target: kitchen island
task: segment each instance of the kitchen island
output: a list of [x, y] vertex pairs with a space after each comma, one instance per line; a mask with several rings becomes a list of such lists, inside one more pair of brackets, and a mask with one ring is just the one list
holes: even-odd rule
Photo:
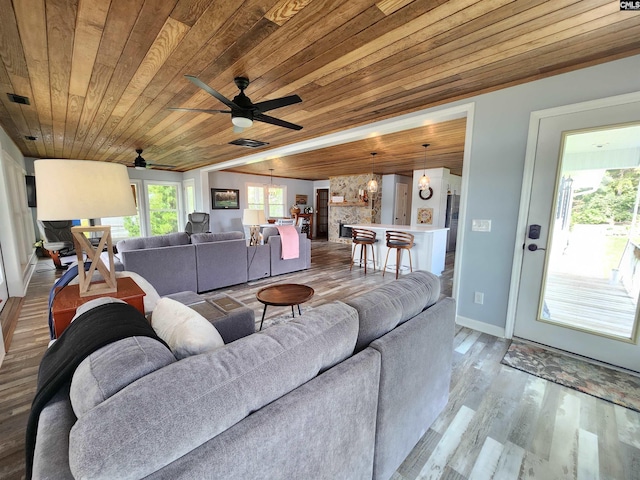
[[[393, 230], [407, 232], [414, 235], [414, 245], [411, 251], [413, 270], [425, 270], [440, 276], [444, 270], [447, 240], [447, 232], [450, 228], [445, 228], [422, 225], [414, 225], [410, 226], [385, 224], [350, 224], [345, 227], [367, 229], [376, 232], [376, 242], [374, 246], [375, 256], [375, 267], [379, 269], [383, 267], [387, 253], [386, 240], [386, 230]], [[401, 261], [400, 272], [402, 274], [410, 272], [409, 256], [407, 252], [403, 252]], [[396, 266], [395, 249], [389, 256], [386, 270], [395, 272]]]

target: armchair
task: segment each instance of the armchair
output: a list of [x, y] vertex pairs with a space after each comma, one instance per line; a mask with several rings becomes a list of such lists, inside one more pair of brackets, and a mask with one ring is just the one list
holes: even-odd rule
[[210, 233], [209, 228], [209, 214], [204, 212], [194, 212], [188, 215], [188, 221], [185, 228], [185, 232], [190, 235], [194, 233]]
[[61, 257], [71, 256], [75, 256], [73, 237], [71, 232], [72, 220], [63, 220], [61, 221], [38, 221], [38, 226], [43, 242], [43, 248], [47, 250], [55, 265], [56, 269], [63, 269], [67, 266], [62, 264]]

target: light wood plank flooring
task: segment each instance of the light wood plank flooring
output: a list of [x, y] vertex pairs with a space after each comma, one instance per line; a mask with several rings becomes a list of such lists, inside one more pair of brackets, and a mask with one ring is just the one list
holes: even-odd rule
[[[508, 341], [458, 326], [454, 342], [454, 361], [449, 404], [394, 475], [392, 480], [437, 479], [540, 479], [640, 479], [640, 414], [501, 365], [500, 361], [508, 346]], [[0, 479], [23, 479], [24, 428], [34, 391], [38, 364], [48, 340], [47, 317], [47, 295], [55, 276], [43, 261], [29, 288], [9, 352], [0, 370]], [[317, 305], [356, 294], [394, 280], [394, 276], [368, 271], [367, 275], [356, 266], [349, 272], [349, 246], [313, 241], [311, 270], [268, 279], [221, 290], [241, 300], [254, 309], [258, 322], [262, 313], [262, 306], [255, 298], [255, 292], [265, 285], [278, 282], [308, 283], [317, 293], [307, 305]], [[284, 315], [288, 309], [272, 307], [268, 311], [267, 318]]]

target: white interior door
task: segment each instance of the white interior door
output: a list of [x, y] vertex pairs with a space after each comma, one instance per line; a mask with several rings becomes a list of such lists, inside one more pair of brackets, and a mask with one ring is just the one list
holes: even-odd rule
[[640, 101], [542, 118], [539, 125], [527, 223], [527, 238], [522, 241], [524, 250], [515, 317], [514, 335], [632, 370], [640, 371], [640, 348], [638, 344], [637, 312], [639, 287], [640, 265], [640, 245], [637, 224], [640, 153]]
[[408, 188], [407, 184], [401, 183], [396, 183], [395, 198], [394, 225], [407, 225], [407, 210]]
[[[6, 277], [3, 262], [1, 245], [0, 248], [0, 313], [6, 304], [8, 297], [8, 290]], [[0, 340], [2, 336], [0, 331]]]

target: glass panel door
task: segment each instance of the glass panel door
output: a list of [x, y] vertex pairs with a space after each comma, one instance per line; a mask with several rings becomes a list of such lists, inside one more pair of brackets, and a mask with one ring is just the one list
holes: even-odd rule
[[515, 315], [514, 335], [535, 342], [635, 371], [640, 370], [640, 348], [638, 344], [636, 307], [638, 298], [636, 271], [640, 272], [636, 256], [638, 213], [638, 188], [640, 160], [640, 102], [616, 96], [596, 102], [570, 106], [533, 118], [531, 132], [537, 134], [527, 149], [535, 156], [525, 175], [528, 207]]
[[550, 241], [539, 313], [540, 320], [604, 336], [630, 341], [635, 340], [638, 297], [640, 248], [637, 218], [638, 214], [639, 152], [634, 146], [640, 136], [640, 125], [581, 132], [565, 133]]

